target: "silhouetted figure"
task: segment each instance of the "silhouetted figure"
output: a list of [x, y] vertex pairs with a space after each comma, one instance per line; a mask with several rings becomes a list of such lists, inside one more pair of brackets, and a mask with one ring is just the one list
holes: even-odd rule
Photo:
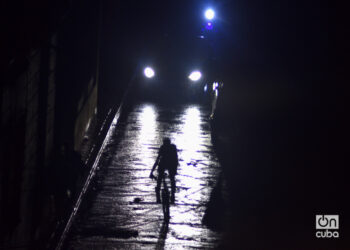
[[164, 138], [163, 140], [163, 144], [160, 148], [159, 151], [158, 156], [154, 164], [149, 177], [153, 178], [153, 172], [158, 165], [158, 172], [157, 185], [155, 189], [156, 193], [157, 202], [160, 203], [160, 188], [164, 175], [165, 170], [168, 170], [169, 176], [171, 183], [171, 203], [174, 204], [175, 200], [175, 175], [177, 174], [178, 158], [176, 145], [172, 144], [169, 138]]

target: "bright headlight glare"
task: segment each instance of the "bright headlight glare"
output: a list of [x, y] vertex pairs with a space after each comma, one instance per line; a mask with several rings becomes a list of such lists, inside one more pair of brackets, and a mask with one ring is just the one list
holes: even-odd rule
[[193, 81], [198, 81], [201, 77], [201, 72], [197, 71], [193, 71], [189, 76], [189, 79]]
[[154, 77], [155, 73], [153, 69], [150, 67], [146, 67], [144, 70], [144, 75], [148, 78], [150, 78]]

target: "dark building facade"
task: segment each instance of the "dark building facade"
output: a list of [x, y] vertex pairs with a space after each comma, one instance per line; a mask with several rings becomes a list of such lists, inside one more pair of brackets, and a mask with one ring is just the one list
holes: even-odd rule
[[21, 1], [17, 2], [5, 1], [1, 4], [4, 12], [5, 35], [1, 47], [1, 72], [0, 103], [1, 113], [0, 172], [0, 247], [35, 247], [37, 242], [43, 242], [50, 230], [50, 222], [55, 220], [57, 209], [50, 199], [52, 193], [48, 187], [50, 180], [48, 173], [54, 172], [55, 153], [63, 143], [79, 152], [86, 131], [97, 112], [99, 37], [99, 1], [53, 1], [49, 3], [38, 0], [33, 2]]

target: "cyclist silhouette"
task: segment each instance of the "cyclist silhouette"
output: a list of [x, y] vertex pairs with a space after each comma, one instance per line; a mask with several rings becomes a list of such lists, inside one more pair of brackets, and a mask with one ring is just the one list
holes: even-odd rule
[[170, 138], [163, 138], [163, 145], [160, 147], [157, 158], [154, 164], [150, 174], [150, 178], [154, 178], [153, 172], [158, 165], [158, 171], [157, 186], [155, 187], [157, 203], [160, 203], [160, 189], [163, 178], [165, 178], [164, 174], [165, 170], [168, 170], [170, 180], [171, 184], [171, 203], [174, 204], [175, 200], [175, 191], [176, 187], [175, 182], [175, 176], [177, 173], [178, 162], [177, 149], [175, 145], [171, 143]]

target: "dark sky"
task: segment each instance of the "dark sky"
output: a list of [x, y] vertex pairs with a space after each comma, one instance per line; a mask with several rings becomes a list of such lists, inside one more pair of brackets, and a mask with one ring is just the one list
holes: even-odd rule
[[[327, 5], [320, 1], [296, 1], [278, 0], [260, 1], [255, 0], [249, 1], [235, 0], [209, 1], [188, 0], [184, 1], [130, 1], [121, 3], [116, 1], [105, 1], [104, 8], [106, 34], [107, 40], [113, 44], [120, 44], [131, 60], [139, 60], [143, 58], [157, 57], [161, 61], [180, 61], [185, 62], [203, 60], [214, 53], [223, 72], [230, 71], [231, 67], [260, 70], [270, 70], [282, 74], [293, 71], [294, 75], [303, 74], [305, 70], [310, 71], [321, 71], [326, 68], [329, 30]], [[216, 11], [217, 17], [214, 22], [214, 28], [207, 37], [210, 45], [205, 41], [198, 39], [204, 24], [203, 12], [207, 6], [212, 6]]]
[[[214, 59], [216, 71], [224, 75], [234, 70], [252, 72], [262, 71], [267, 74], [284, 75], [288, 74], [296, 78], [301, 78], [308, 72], [325, 72], [327, 67], [329, 50], [329, 7], [325, 1], [297, 0], [268, 0], [264, 1], [222, 0], [210, 1], [200, 0], [158, 1], [141, 1], [137, 0], [127, 1], [103, 0], [103, 45], [110, 63], [124, 62], [131, 65], [148, 61], [153, 61], [157, 64], [170, 64], [179, 65], [185, 69], [197, 64], [208, 68], [208, 58]], [[40, 40], [48, 31], [47, 17], [54, 15], [58, 16], [63, 13], [60, 8], [69, 6], [69, 2], [52, 1], [49, 5], [44, 0], [38, 0], [33, 2], [21, 1], [17, 3], [5, 1], [3, 6], [6, 11], [4, 16], [5, 30], [3, 52], [8, 58]], [[203, 11], [210, 6], [217, 11], [213, 30], [206, 34], [206, 39], [199, 39], [204, 25]], [[73, 1], [78, 7], [80, 0]]]

